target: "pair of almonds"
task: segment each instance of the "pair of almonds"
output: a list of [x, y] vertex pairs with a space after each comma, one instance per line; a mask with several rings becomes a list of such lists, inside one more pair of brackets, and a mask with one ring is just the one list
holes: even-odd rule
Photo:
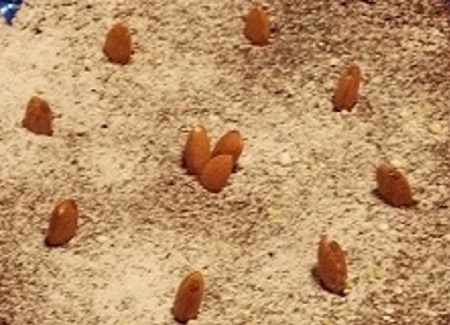
[[347, 273], [347, 268], [345, 254], [338, 243], [334, 241], [329, 242], [326, 235], [322, 235], [319, 243], [317, 273], [323, 287], [333, 293], [343, 295], [346, 287]]
[[348, 65], [338, 81], [332, 100], [333, 106], [333, 110], [339, 112], [343, 110], [350, 111], [354, 107], [357, 102], [358, 98], [358, 94], [361, 81], [361, 69], [356, 63]]
[[254, 6], [249, 12], [244, 19], [245, 23], [243, 32], [245, 37], [249, 40], [251, 44], [261, 46], [267, 45], [269, 43], [270, 29], [270, 22], [267, 15], [263, 9], [259, 6]]
[[188, 322], [189, 320], [196, 319], [199, 311], [203, 296], [205, 287], [203, 277], [201, 273], [197, 271], [195, 271], [186, 276], [181, 283], [178, 288], [173, 306], [171, 309], [172, 314], [177, 321], [184, 324]]
[[46, 245], [51, 246], [60, 246], [66, 244], [74, 237], [77, 226], [78, 220], [78, 208], [76, 202], [72, 199], [68, 199], [59, 203], [54, 209], [51, 215], [50, 221], [45, 240]]
[[243, 141], [240, 132], [236, 130], [229, 131], [218, 140], [212, 152], [210, 150], [210, 141], [206, 130], [203, 126], [199, 125], [192, 129], [188, 137], [185, 147], [183, 157], [188, 173], [193, 175], [197, 175], [202, 186], [209, 191], [213, 193], [219, 193], [226, 185], [234, 167], [243, 150]]
[[111, 62], [124, 65], [128, 63], [130, 60], [132, 52], [132, 46], [131, 35], [129, 30], [127, 26], [121, 23], [116, 23], [118, 24], [113, 25], [106, 35], [106, 39], [103, 47], [103, 51], [106, 56]]
[[52, 136], [53, 132], [52, 128], [53, 114], [47, 102], [43, 99], [34, 95], [28, 102], [24, 118], [22, 121], [22, 126], [34, 133], [39, 135], [43, 135]]
[[407, 179], [396, 167], [386, 162], [381, 162], [376, 170], [377, 193], [384, 202], [395, 207], [408, 207], [413, 205], [417, 202], [413, 198], [411, 188]]

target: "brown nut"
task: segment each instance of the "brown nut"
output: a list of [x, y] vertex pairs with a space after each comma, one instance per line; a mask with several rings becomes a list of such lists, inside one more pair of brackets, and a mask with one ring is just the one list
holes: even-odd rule
[[218, 193], [225, 187], [230, 176], [233, 168], [233, 157], [230, 155], [219, 155], [209, 160], [202, 170], [199, 179], [202, 186], [209, 191], [213, 193]]
[[183, 156], [184, 160], [188, 173], [194, 175], [199, 174], [205, 165], [211, 157], [210, 148], [210, 142], [206, 130], [203, 126], [199, 125], [192, 129], [188, 137], [185, 147]]
[[406, 207], [414, 205], [416, 202], [413, 198], [410, 186], [406, 178], [399, 170], [389, 163], [383, 162], [377, 167], [376, 174], [377, 192], [381, 199], [386, 203], [396, 207], [402, 206]]
[[241, 134], [238, 130], [233, 130], [228, 132], [220, 138], [216, 144], [212, 153], [212, 157], [214, 157], [223, 154], [229, 154], [233, 156], [233, 162], [235, 165], [242, 152], [243, 148], [243, 142]]
[[254, 6], [249, 12], [245, 18], [245, 24], [243, 32], [245, 37], [254, 45], [262, 46], [269, 44], [270, 28], [270, 22], [265, 12], [262, 8], [258, 6]]
[[22, 122], [22, 126], [35, 134], [51, 136], [53, 132], [52, 127], [53, 114], [46, 101], [34, 95], [29, 101], [27, 105], [25, 116]]
[[105, 42], [103, 47], [103, 51], [110, 61], [114, 63], [122, 64], [126, 64], [130, 61], [132, 50], [132, 45], [131, 36], [128, 27], [121, 23], [117, 23], [107, 33]]
[[338, 81], [332, 101], [333, 103], [333, 109], [336, 111], [340, 111], [345, 110], [350, 111], [355, 105], [357, 103], [358, 97], [359, 88], [361, 80], [361, 71], [358, 65], [354, 64], [350, 64], [346, 69]]
[[172, 314], [177, 321], [184, 324], [188, 322], [189, 320], [196, 319], [199, 311], [203, 296], [204, 292], [204, 281], [201, 272], [195, 271], [186, 276], [181, 283], [178, 288], [175, 299], [173, 307], [171, 309]]
[[346, 261], [344, 252], [339, 245], [339, 244], [334, 241], [328, 242], [327, 237], [328, 236], [322, 235], [319, 245], [318, 252], [318, 259], [317, 272], [323, 287], [331, 292], [341, 295], [343, 295], [346, 287], [347, 271]]
[[59, 203], [55, 208], [52, 213], [45, 241], [46, 245], [51, 246], [60, 246], [65, 244], [71, 240], [75, 233], [77, 227], [78, 217], [78, 208], [76, 202], [72, 199], [68, 199]]

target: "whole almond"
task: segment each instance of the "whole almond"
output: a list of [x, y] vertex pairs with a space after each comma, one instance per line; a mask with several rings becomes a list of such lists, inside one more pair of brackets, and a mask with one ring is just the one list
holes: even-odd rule
[[199, 174], [205, 165], [211, 157], [210, 148], [210, 142], [206, 130], [203, 126], [199, 125], [192, 129], [189, 135], [185, 146], [184, 153], [184, 162], [186, 166], [188, 173], [194, 175]]
[[346, 261], [344, 252], [339, 245], [339, 244], [334, 241], [328, 242], [327, 237], [323, 234], [319, 243], [318, 254], [318, 260], [317, 271], [322, 284], [325, 288], [331, 292], [341, 295], [343, 295], [346, 287], [347, 271]]
[[235, 165], [242, 152], [243, 148], [243, 141], [240, 132], [237, 130], [233, 130], [228, 132], [220, 138], [216, 144], [212, 153], [212, 157], [214, 157], [223, 154], [229, 154], [233, 156], [233, 161]]
[[121, 23], [117, 23], [108, 31], [104, 45], [103, 51], [110, 61], [115, 63], [122, 64], [126, 64], [130, 61], [132, 50], [132, 45], [131, 36], [128, 27]]
[[55, 208], [52, 213], [50, 220], [49, 226], [46, 237], [45, 242], [48, 246], [60, 246], [65, 244], [71, 240], [75, 233], [77, 227], [78, 217], [78, 209], [77, 205], [75, 201], [71, 199], [67, 199], [59, 203]]
[[269, 44], [270, 28], [270, 22], [264, 10], [259, 6], [254, 6], [249, 12], [245, 18], [244, 35], [253, 45], [263, 46]]
[[204, 290], [204, 281], [201, 272], [195, 271], [186, 276], [181, 283], [178, 288], [175, 299], [174, 304], [171, 310], [172, 314], [177, 321], [184, 324], [188, 322], [189, 320], [196, 319], [199, 311], [203, 296]]
[[344, 72], [341, 76], [337, 84], [333, 98], [333, 109], [336, 111], [340, 111], [345, 110], [350, 111], [355, 105], [357, 103], [358, 97], [359, 88], [361, 80], [361, 71], [358, 65], [352, 64], [346, 68]]
[[203, 187], [209, 191], [213, 193], [218, 193], [225, 187], [230, 176], [233, 168], [233, 159], [232, 155], [219, 155], [209, 160], [202, 170], [199, 180]]
[[405, 176], [394, 166], [386, 162], [382, 162], [377, 168], [376, 172], [377, 192], [381, 199], [386, 202], [386, 203], [396, 207], [405, 206], [405, 207], [414, 205], [415, 201], [412, 196], [412, 192], [409, 184]]
[[53, 132], [52, 129], [52, 125], [53, 115], [51, 110], [48, 104], [45, 100], [40, 98], [34, 95], [29, 101], [26, 109], [25, 116], [22, 122], [22, 126], [35, 134], [51, 136]]

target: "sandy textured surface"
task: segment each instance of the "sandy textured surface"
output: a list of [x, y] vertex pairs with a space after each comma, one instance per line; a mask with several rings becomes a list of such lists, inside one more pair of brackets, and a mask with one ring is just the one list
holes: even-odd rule
[[[206, 293], [199, 318], [190, 324], [306, 324], [442, 324], [450, 324], [450, 143], [449, 16], [425, 1], [387, 0], [371, 5], [361, 1], [291, 0], [267, 2], [274, 28], [270, 46], [254, 49], [242, 35], [242, 16], [249, 7], [250, 1], [175, 0], [169, 1], [100, 1], [32, 0], [22, 8], [12, 26], [0, 25], [0, 54], [0, 325], [117, 324], [174, 324], [169, 311], [179, 282], [190, 270], [201, 270], [205, 277]], [[245, 146], [238, 169], [223, 192], [217, 195], [209, 194], [179, 166], [181, 151], [191, 124], [203, 123], [215, 141], [222, 133], [237, 127], [244, 136]], [[319, 236], [325, 232], [347, 250], [350, 289], [345, 298], [323, 291], [312, 276]], [[391, 160], [407, 174], [419, 204], [412, 209], [392, 209], [373, 195], [375, 166], [383, 159]], [[57, 202], [70, 196], [78, 201], [81, 215], [77, 235], [65, 248], [49, 249], [42, 244], [49, 215]], [[337, 79], [345, 65], [354, 61], [361, 65], [364, 79], [359, 102], [352, 113], [332, 113], [330, 99]], [[135, 52], [129, 65], [121, 67], [107, 62], [101, 50], [107, 29], [116, 21], [125, 21], [132, 29]], [[53, 137], [35, 136], [20, 126], [28, 99], [35, 94], [47, 99], [56, 115]]]

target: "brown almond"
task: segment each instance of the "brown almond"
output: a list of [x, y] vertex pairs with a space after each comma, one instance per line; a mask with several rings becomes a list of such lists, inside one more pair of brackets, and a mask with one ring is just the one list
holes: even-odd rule
[[132, 45], [131, 36], [128, 27], [121, 23], [117, 23], [109, 30], [107, 34], [103, 49], [104, 54], [106, 55], [111, 62], [121, 64], [126, 64], [130, 61], [132, 50]]
[[218, 155], [207, 162], [202, 171], [199, 178], [200, 182], [204, 188], [213, 193], [218, 193], [225, 187], [230, 176], [233, 168], [233, 157], [230, 155]]
[[175, 299], [174, 304], [171, 310], [172, 314], [177, 321], [184, 324], [188, 322], [189, 320], [196, 319], [199, 311], [203, 296], [204, 292], [204, 281], [201, 272], [195, 271], [186, 276], [181, 283], [178, 288]]
[[361, 80], [361, 71], [358, 65], [352, 64], [347, 67], [345, 71], [340, 78], [337, 84], [333, 98], [333, 109], [336, 111], [340, 111], [345, 110], [350, 111], [355, 105], [357, 103], [358, 97], [359, 88]]
[[254, 6], [249, 12], [245, 18], [244, 35], [253, 45], [263, 46], [269, 44], [270, 28], [270, 22], [264, 10], [259, 6]]
[[27, 105], [25, 116], [22, 122], [23, 127], [36, 134], [43, 135], [47, 135], [49, 136], [53, 134], [52, 127], [53, 114], [48, 104], [45, 100], [40, 98], [34, 95], [29, 101]]
[[206, 129], [203, 126], [199, 125], [192, 129], [189, 135], [186, 143], [183, 157], [188, 173], [194, 175], [199, 174], [205, 165], [211, 157], [210, 146], [210, 141], [208, 137]]
[[387, 162], [383, 162], [377, 167], [376, 174], [377, 188], [377, 192], [381, 199], [386, 202], [386, 203], [396, 207], [405, 206], [405, 207], [414, 205], [415, 201], [412, 196], [412, 192], [409, 184], [406, 178], [397, 168]]
[[336, 294], [343, 295], [346, 287], [347, 269], [345, 255], [339, 244], [334, 241], [328, 242], [327, 237], [323, 234], [319, 243], [318, 254], [318, 265], [317, 267], [318, 275], [324, 288]]
[[214, 157], [223, 154], [229, 154], [233, 156], [233, 161], [235, 165], [242, 152], [243, 148], [243, 141], [240, 132], [237, 130], [233, 130], [228, 132], [220, 138], [216, 144], [212, 153], [212, 157]]
[[78, 217], [78, 210], [77, 205], [75, 201], [71, 199], [67, 199], [59, 203], [55, 208], [52, 213], [50, 220], [49, 226], [46, 237], [45, 242], [48, 246], [60, 246], [65, 244], [71, 240], [75, 233], [77, 227]]

